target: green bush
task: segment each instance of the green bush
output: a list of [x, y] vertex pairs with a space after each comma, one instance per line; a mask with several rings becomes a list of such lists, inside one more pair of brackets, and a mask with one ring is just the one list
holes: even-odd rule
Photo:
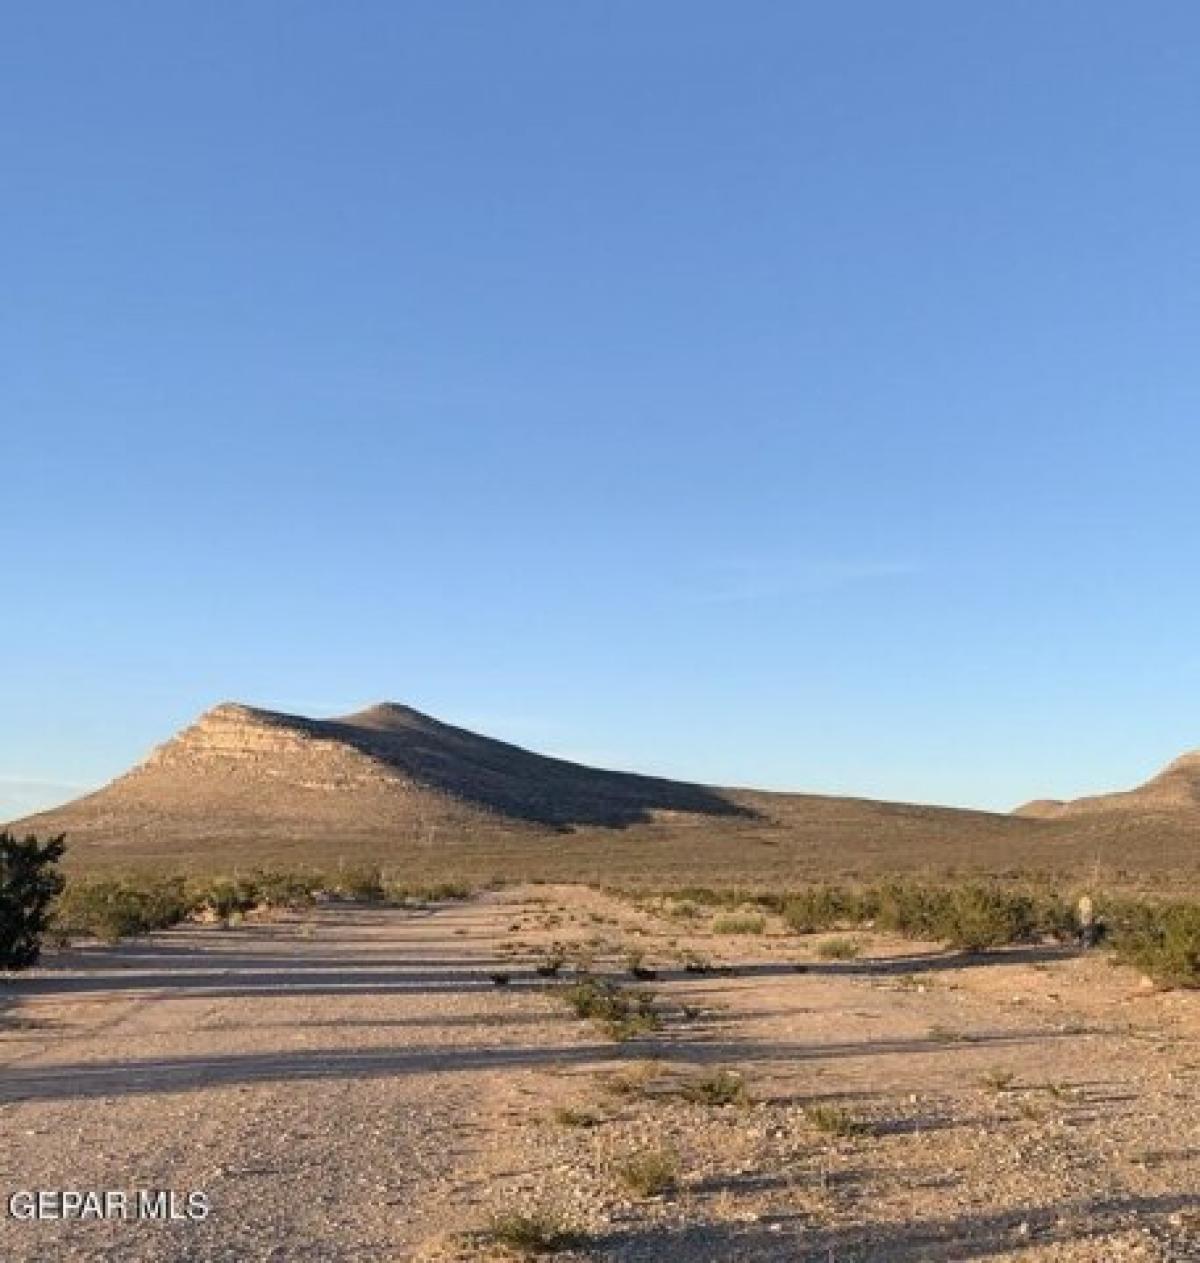
[[255, 880], [239, 877], [219, 877], [194, 883], [188, 888], [185, 912], [176, 920], [193, 913], [208, 913], [225, 925], [236, 915], [241, 915], [258, 906], [261, 900], [260, 890]]
[[681, 1167], [680, 1155], [674, 1148], [663, 1146], [633, 1152], [618, 1160], [614, 1166], [615, 1174], [628, 1191], [640, 1197], [654, 1197], [670, 1191], [678, 1183]]
[[381, 902], [387, 897], [381, 869], [376, 865], [357, 865], [343, 868], [338, 872], [335, 885], [336, 892], [345, 898], [366, 902]]
[[1193, 988], [1200, 987], [1200, 903], [1175, 902], [1166, 904], [1124, 904], [1115, 906], [1106, 915], [1110, 922], [1110, 936], [1117, 960], [1134, 966], [1162, 985]]
[[64, 880], [56, 867], [66, 848], [62, 835], [41, 844], [32, 834], [22, 841], [6, 832], [0, 834], [0, 969], [16, 970], [32, 966], [39, 958], [43, 936], [49, 924], [52, 903], [62, 890]]
[[651, 1032], [661, 1024], [652, 995], [643, 990], [629, 991], [607, 980], [586, 979], [559, 989], [558, 993], [569, 1009], [579, 1018], [597, 1022], [614, 1041], [623, 1042]]
[[106, 878], [78, 879], [70, 882], [59, 899], [55, 914], [56, 927], [63, 936], [92, 936], [110, 943], [174, 925], [186, 918], [194, 907], [182, 878], [129, 877], [116, 879]]
[[831, 929], [840, 924], [859, 922], [864, 919], [862, 900], [856, 893], [837, 886], [821, 885], [808, 888], [786, 898], [782, 907], [782, 917], [789, 929], [796, 933], [806, 934]]
[[311, 906], [315, 900], [315, 893], [321, 884], [320, 878], [314, 874], [301, 874], [278, 871], [260, 871], [253, 874], [251, 880], [256, 889], [258, 905], [278, 909], [298, 910]]
[[846, 961], [858, 958], [862, 949], [861, 944], [855, 939], [845, 936], [835, 936], [821, 941], [816, 948], [816, 954], [819, 959], [834, 961]]

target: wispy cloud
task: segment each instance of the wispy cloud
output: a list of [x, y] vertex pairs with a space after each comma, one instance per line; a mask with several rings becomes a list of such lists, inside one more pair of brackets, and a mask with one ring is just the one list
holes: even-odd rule
[[922, 568], [917, 562], [902, 560], [801, 560], [758, 559], [722, 562], [713, 566], [702, 589], [693, 594], [698, 602], [717, 604], [749, 602], [781, 596], [815, 594], [864, 583], [897, 579], [920, 573]]
[[0, 774], [0, 820], [15, 819], [62, 803], [93, 789], [94, 785], [28, 776]]

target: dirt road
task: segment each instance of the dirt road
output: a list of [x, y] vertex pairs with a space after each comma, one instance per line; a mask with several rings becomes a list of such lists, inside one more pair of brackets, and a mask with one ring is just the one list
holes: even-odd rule
[[[0, 1260], [387, 1260], [491, 1257], [497, 1248], [484, 1231], [523, 1213], [570, 1227], [575, 1239], [562, 1258], [721, 1260], [1179, 1260], [1200, 1258], [1196, 1192], [1200, 1184], [1200, 996], [1149, 992], [1101, 959], [1030, 950], [975, 960], [858, 935], [859, 958], [826, 962], [794, 937], [729, 938], [576, 888], [516, 890], [424, 910], [339, 906], [232, 929], [190, 927], [119, 947], [66, 952], [0, 989], [0, 1192], [153, 1189], [206, 1195], [204, 1219], [36, 1221], [0, 1214]], [[659, 1028], [617, 1045], [593, 1023], [576, 1020], [532, 966], [553, 943], [612, 972], [632, 945], [654, 973]], [[630, 1188], [629, 1159], [652, 1152], [671, 1168], [662, 1191]], [[707, 1087], [723, 1071], [744, 1086], [727, 1098]], [[717, 971], [685, 972], [678, 963], [688, 951]]]

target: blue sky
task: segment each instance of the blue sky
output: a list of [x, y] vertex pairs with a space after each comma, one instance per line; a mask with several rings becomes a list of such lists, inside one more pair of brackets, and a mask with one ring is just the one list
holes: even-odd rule
[[1197, 552], [1200, 374], [1200, 10], [1192, 3], [671, 3], [652, 0], [192, 4], [8, 5], [0, 27], [0, 276], [0, 562], [0, 817], [58, 800], [107, 779], [207, 706], [226, 698], [326, 715], [388, 697], [553, 753], [699, 779], [989, 806], [1133, 783], [1200, 738]]

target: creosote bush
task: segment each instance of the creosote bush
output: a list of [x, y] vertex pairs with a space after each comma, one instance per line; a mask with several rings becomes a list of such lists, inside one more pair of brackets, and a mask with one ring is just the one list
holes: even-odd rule
[[724, 934], [760, 935], [765, 932], [766, 924], [764, 916], [758, 913], [739, 913], [719, 916], [712, 921], [712, 929], [715, 933]]
[[682, 1162], [677, 1151], [668, 1147], [656, 1147], [632, 1153], [618, 1160], [614, 1167], [614, 1173], [627, 1190], [638, 1196], [651, 1197], [660, 1195], [674, 1188], [678, 1181]]
[[1116, 958], [1141, 970], [1161, 985], [1193, 988], [1200, 987], [1200, 904], [1176, 902], [1161, 904], [1137, 904], [1128, 901], [1113, 905], [1106, 915], [1111, 924], [1110, 935]]
[[550, 1207], [536, 1207], [528, 1209], [499, 1212], [490, 1221], [486, 1230], [486, 1237], [497, 1245], [521, 1254], [534, 1254], [551, 1253], [569, 1247], [578, 1235], [565, 1215], [557, 1209]]
[[657, 1030], [661, 1023], [651, 994], [643, 990], [634, 991], [619, 987], [611, 981], [588, 978], [559, 989], [558, 993], [571, 1011], [579, 1018], [596, 1022], [612, 1039], [623, 1042]]
[[856, 959], [861, 953], [861, 945], [857, 940], [842, 936], [835, 936], [821, 941], [816, 948], [816, 954], [821, 960], [844, 961]]
[[94, 937], [110, 943], [168, 928], [190, 918], [207, 916], [226, 924], [234, 918], [254, 909], [298, 909], [311, 905], [322, 882], [317, 875], [262, 871], [243, 876], [203, 878], [134, 874], [117, 877], [86, 877], [70, 879], [59, 898], [54, 911], [54, 929], [59, 938]]
[[21, 840], [6, 832], [0, 834], [0, 969], [15, 970], [33, 966], [39, 958], [43, 936], [48, 928], [51, 907], [64, 882], [56, 866], [66, 849], [62, 835], [42, 843], [32, 835]]

